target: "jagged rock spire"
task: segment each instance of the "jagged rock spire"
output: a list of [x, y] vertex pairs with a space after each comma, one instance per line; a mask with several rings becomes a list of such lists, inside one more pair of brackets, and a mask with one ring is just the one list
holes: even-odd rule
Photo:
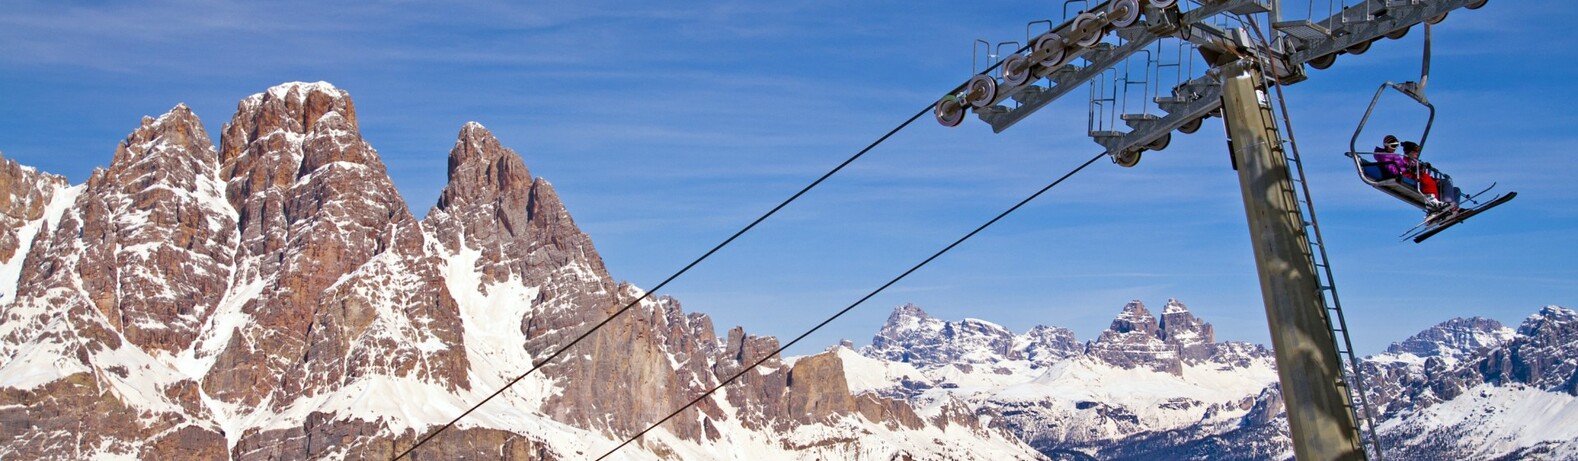
[[[256, 291], [234, 314], [249, 319], [214, 358], [214, 371], [205, 376], [204, 387], [212, 397], [248, 408], [266, 401], [285, 406], [297, 396], [330, 391], [359, 376], [376, 373], [422, 380], [450, 389], [466, 388], [464, 347], [424, 348], [422, 344], [461, 344], [458, 306], [442, 282], [437, 261], [424, 253], [421, 227], [396, 191], [376, 151], [361, 138], [351, 96], [329, 84], [291, 82], [242, 99], [220, 142], [220, 177], [227, 179], [227, 199], [237, 209], [239, 232], [234, 288]], [[344, 357], [355, 354], [361, 360], [347, 361]]]
[[1176, 349], [1186, 362], [1197, 362], [1207, 360], [1214, 354], [1216, 341], [1213, 326], [1195, 317], [1184, 304], [1175, 299], [1169, 299], [1164, 309], [1160, 322], [1159, 338]]
[[[223, 456], [224, 440], [203, 409], [195, 379], [171, 371], [154, 356], [173, 356], [193, 345], [228, 286], [235, 221], [214, 176], [217, 164], [214, 148], [196, 116], [184, 104], [157, 118], [148, 117], [119, 145], [108, 169], [96, 169], [85, 185], [60, 198], [61, 215], [35, 238], [17, 282], [17, 294], [0, 308], [6, 346], [25, 345], [24, 354], [4, 354], [23, 368], [43, 376], [57, 375], [0, 400], [0, 407], [21, 407], [18, 413], [0, 415], [0, 421], [24, 420], [41, 433], [73, 432], [85, 435], [77, 443], [119, 450], [134, 439], [154, 458], [175, 444], [208, 456]], [[42, 453], [70, 453], [44, 436], [7, 444], [18, 457], [34, 457]], [[136, 397], [121, 389], [136, 389]], [[85, 422], [93, 429], [79, 430]], [[73, 415], [63, 422], [58, 415]]]
[[24, 246], [23, 237], [19, 233], [27, 223], [43, 218], [45, 208], [52, 200], [56, 192], [67, 187], [67, 180], [62, 176], [39, 172], [33, 168], [22, 165], [0, 154], [0, 261], [9, 261], [18, 256], [18, 250]]
[[1158, 321], [1155, 316], [1151, 314], [1140, 300], [1133, 300], [1124, 306], [1109, 328], [1112, 332], [1123, 334], [1134, 332], [1139, 332], [1149, 336], [1157, 336], [1158, 328]]
[[450, 252], [461, 252], [463, 246], [484, 252], [476, 263], [486, 285], [518, 277], [529, 284], [545, 286], [568, 286], [549, 279], [572, 274], [554, 275], [547, 269], [573, 265], [605, 281], [586, 289], [608, 295], [615, 290], [591, 241], [576, 225], [550, 183], [544, 178], [533, 178], [519, 155], [501, 144], [493, 134], [479, 123], [469, 121], [461, 129], [448, 158], [448, 182], [435, 206], [424, 220]]
[[228, 285], [236, 237], [234, 212], [222, 199], [222, 188], [215, 175], [218, 165], [216, 151], [199, 118], [183, 103], [158, 118], [144, 117], [139, 127], [117, 146], [110, 168], [94, 172], [77, 204], [82, 220], [81, 238], [87, 258], [114, 260], [116, 264], [93, 264], [80, 268], [83, 287], [95, 295], [94, 303], [135, 345], [173, 353], [190, 347]]
[[1124, 306], [1109, 328], [1096, 339], [1088, 344], [1086, 350], [1087, 355], [1106, 362], [1126, 368], [1141, 367], [1180, 375], [1183, 365], [1176, 350], [1161, 340], [1158, 321], [1139, 300], [1133, 300]]

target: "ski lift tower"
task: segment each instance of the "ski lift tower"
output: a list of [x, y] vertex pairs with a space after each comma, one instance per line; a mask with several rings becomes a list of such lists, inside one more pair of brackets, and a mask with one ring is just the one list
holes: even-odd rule
[[[1068, 0], [1063, 6], [1083, 4], [1083, 11], [1055, 26], [1048, 20], [1046, 32], [1026, 37], [1028, 45], [955, 89], [935, 104], [938, 122], [955, 127], [972, 110], [998, 133], [1083, 85], [1092, 88], [1090, 135], [1120, 166], [1135, 166], [1145, 152], [1166, 149], [1173, 131], [1193, 133], [1208, 116], [1223, 118], [1233, 165], [1238, 173], [1295, 454], [1299, 460], [1355, 460], [1382, 457], [1358, 377], [1358, 369], [1304, 181], [1296, 147], [1283, 137], [1276, 121], [1281, 100], [1268, 84], [1287, 85], [1308, 79], [1304, 64], [1323, 70], [1344, 54], [1362, 54], [1380, 37], [1400, 38], [1415, 24], [1441, 22], [1451, 10], [1482, 7], [1488, 0], [1109, 0], [1103, 2]], [[1170, 66], [1180, 75], [1169, 93], [1143, 91], [1140, 112], [1129, 112], [1128, 89], [1137, 79], [1111, 71], [1143, 53], [1148, 76], [1140, 79], [1147, 87]], [[1203, 75], [1184, 74], [1185, 62], [1161, 62], [1163, 40], [1174, 41], [1203, 57]], [[1366, 450], [1360, 422], [1366, 423], [1370, 449]]]

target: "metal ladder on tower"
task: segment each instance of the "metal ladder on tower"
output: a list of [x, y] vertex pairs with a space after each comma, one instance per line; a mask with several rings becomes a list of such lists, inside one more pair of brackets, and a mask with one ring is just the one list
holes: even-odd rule
[[[1279, 147], [1286, 159], [1293, 188], [1283, 192], [1289, 195], [1309, 238], [1307, 253], [1315, 269], [1324, 316], [1343, 367], [1344, 382], [1339, 383], [1348, 397], [1347, 405], [1360, 429], [1362, 441], [1368, 439], [1367, 458], [1379, 461], [1384, 459], [1363, 383], [1359, 362], [1354, 353], [1347, 323], [1345, 319], [1317, 217], [1311, 199], [1296, 140], [1288, 126], [1292, 122], [1282, 101], [1280, 86], [1273, 91], [1270, 87], [1261, 89], [1266, 98], [1261, 111], [1268, 125], [1289, 133], [1287, 137], [1279, 137], [1285, 145]], [[1262, 65], [1270, 66], [1270, 62], [1262, 61]], [[1281, 116], [1280, 124], [1277, 116], [1278, 112]]]

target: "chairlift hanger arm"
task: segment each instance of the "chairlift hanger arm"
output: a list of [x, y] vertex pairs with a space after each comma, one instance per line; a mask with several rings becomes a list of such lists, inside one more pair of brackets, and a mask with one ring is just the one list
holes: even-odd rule
[[1400, 84], [1388, 81], [1380, 85], [1366, 110], [1350, 140], [1349, 153], [1361, 153], [1358, 148], [1358, 140], [1377, 106], [1388, 88], [1393, 89], [1427, 108], [1428, 116], [1424, 130], [1417, 142], [1421, 150], [1425, 145], [1432, 128], [1436, 112], [1435, 108], [1424, 95], [1413, 90], [1412, 82], [1407, 82]]

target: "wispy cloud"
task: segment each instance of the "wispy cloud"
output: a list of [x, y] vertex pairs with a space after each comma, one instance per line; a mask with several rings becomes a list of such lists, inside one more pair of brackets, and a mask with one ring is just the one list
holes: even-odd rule
[[[525, 158], [533, 173], [550, 179], [619, 277], [653, 279], [742, 226], [968, 77], [971, 39], [1022, 40], [1027, 20], [1059, 16], [1058, 5], [1035, 4], [961, 8], [956, 2], [710, 1], [681, 4], [598, 1], [538, 5], [492, 2], [251, 3], [159, 0], [134, 4], [26, 1], [9, 3], [1, 20], [0, 97], [10, 110], [0, 124], [0, 151], [79, 178], [102, 163], [139, 118], [187, 101], [217, 131], [241, 97], [282, 81], [326, 79], [353, 93], [364, 134], [377, 148], [415, 211], [431, 206], [444, 182], [444, 159], [462, 122], [480, 120]], [[1573, 296], [1568, 276], [1578, 215], [1569, 190], [1578, 169], [1568, 156], [1575, 141], [1562, 78], [1574, 74], [1570, 47], [1557, 46], [1576, 11], [1557, 0], [1528, 0], [1456, 13], [1437, 30], [1431, 97], [1441, 110], [1427, 156], [1468, 186], [1498, 181], [1521, 198], [1422, 246], [1398, 243], [1395, 233], [1419, 220], [1419, 212], [1359, 183], [1343, 152], [1376, 84], [1418, 78], [1422, 31], [1374, 47], [1287, 89], [1311, 187], [1344, 281], [1374, 302], [1402, 301], [1384, 291], [1387, 284], [1428, 285], [1451, 279], [1454, 297], [1500, 297], [1512, 303]], [[1120, 168], [1103, 160], [874, 302], [873, 312], [855, 314], [838, 337], [867, 338], [894, 303], [916, 301], [953, 315], [997, 319], [1004, 311], [1026, 320], [1100, 331], [1128, 298], [1157, 302], [1183, 292], [1209, 309], [1238, 309], [1258, 303], [1237, 181], [1226, 154], [1218, 118], [1196, 135], [1176, 135], [1169, 150], [1148, 153], [1136, 168]], [[730, 322], [778, 325], [746, 307], [834, 303], [935, 250], [1099, 151], [1087, 135], [1084, 91], [1079, 91], [997, 135], [973, 118], [960, 128], [944, 129], [926, 116], [760, 228], [680, 291], [699, 305], [734, 309]], [[1426, 278], [1403, 261], [1424, 261], [1453, 275]], [[1470, 309], [1446, 294], [1427, 293], [1411, 300]], [[1405, 310], [1418, 316], [1436, 313], [1413, 305]], [[1507, 241], [1542, 249], [1519, 253]]]

